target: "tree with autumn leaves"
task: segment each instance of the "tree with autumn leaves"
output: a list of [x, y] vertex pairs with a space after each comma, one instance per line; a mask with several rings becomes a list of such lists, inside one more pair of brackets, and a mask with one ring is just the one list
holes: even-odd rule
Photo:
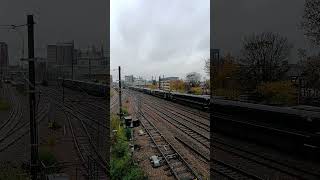
[[213, 62], [213, 75], [212, 84], [214, 92], [213, 91], [214, 95], [220, 96], [224, 96], [231, 99], [236, 99], [239, 94], [240, 89], [239, 78], [240, 80], [239, 73], [239, 64], [237, 63], [235, 58], [229, 53], [226, 54], [226, 55], [219, 60], [219, 62]]
[[172, 91], [185, 92], [185, 82], [181, 80], [172, 80], [174, 81], [170, 81], [170, 88]]

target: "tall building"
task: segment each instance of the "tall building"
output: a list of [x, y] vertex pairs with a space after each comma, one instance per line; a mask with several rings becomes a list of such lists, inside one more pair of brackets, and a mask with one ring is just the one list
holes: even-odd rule
[[85, 50], [81, 49], [74, 49], [74, 42], [68, 42], [52, 44], [47, 46], [47, 55], [49, 78], [54, 79], [58, 77], [62, 77], [71, 78], [79, 80], [104, 80], [107, 78], [109, 63], [108, 58], [104, 56], [103, 48], [100, 49], [92, 46]]
[[98, 49], [94, 46], [90, 47], [86, 50], [76, 50], [75, 57], [79, 65], [88, 65], [102, 67], [106, 68], [107, 64], [107, 59], [104, 55], [103, 49], [102, 46], [100, 50]]
[[6, 74], [8, 65], [8, 47], [6, 43], [4, 42], [0, 42], [0, 69], [1, 73], [0, 71], [1, 75], [0, 73], [1, 77], [3, 74]]
[[169, 91], [171, 90], [171, 86], [170, 85], [171, 81], [179, 80], [179, 78], [177, 77], [167, 77], [165, 78], [161, 78], [160, 81], [160, 88], [163, 90]]
[[57, 49], [56, 45], [47, 45], [47, 58], [48, 64], [52, 65], [57, 63]]
[[74, 43], [72, 42], [70, 43], [57, 43], [57, 51], [56, 55], [57, 59], [57, 64], [60, 65], [72, 65], [73, 59], [74, 47]]
[[134, 76], [132, 75], [128, 76], [125, 76], [125, 85], [130, 86], [132, 86], [134, 81]]
[[60, 65], [72, 65], [73, 60], [74, 48], [74, 43], [72, 42], [66, 42], [64, 43], [59, 43], [47, 46], [47, 60], [49, 64]]

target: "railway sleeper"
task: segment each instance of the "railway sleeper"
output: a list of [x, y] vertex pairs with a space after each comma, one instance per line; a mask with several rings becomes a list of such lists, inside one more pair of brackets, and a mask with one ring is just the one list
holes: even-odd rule
[[169, 150], [164, 152], [163, 151], [163, 155], [167, 157], [165, 158], [169, 158], [166, 156], [171, 155], [176, 153], [171, 150]]
[[181, 161], [178, 161], [170, 163], [171, 166], [174, 167], [178, 167], [183, 165]]
[[[181, 175], [189, 173], [188, 174], [190, 173], [188, 169], [184, 168], [182, 168], [177, 170], [175, 169], [177, 175], [178, 173], [179, 177]], [[187, 176], [188, 177], [190, 178], [191, 177]]]
[[168, 160], [175, 159], [177, 158], [177, 153], [172, 153], [174, 154], [165, 154], [165, 155]]

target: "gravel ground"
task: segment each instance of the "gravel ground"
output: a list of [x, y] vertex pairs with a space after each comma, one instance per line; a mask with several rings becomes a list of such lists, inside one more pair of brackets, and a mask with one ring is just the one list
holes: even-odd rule
[[[208, 163], [203, 161], [204, 160], [199, 160], [199, 156], [195, 154], [174, 138], [175, 136], [179, 136], [181, 138], [185, 138], [183, 133], [177, 131], [177, 129], [170, 124], [164, 120], [158, 119], [152, 121], [155, 125], [166, 138], [177, 150], [183, 157], [195, 170], [199, 174], [204, 177], [209, 177], [209, 167]], [[135, 129], [135, 143], [136, 143], [142, 146], [142, 150], [136, 151], [135, 157], [139, 163], [140, 166], [149, 174], [157, 174], [156, 177], [163, 178], [167, 178], [171, 179], [173, 177], [166, 177], [167, 172], [162, 169], [159, 170], [152, 167], [150, 162], [149, 162], [148, 158], [155, 153], [158, 153], [156, 148], [152, 148], [150, 139], [148, 135], [140, 136], [138, 134], [138, 129], [144, 128], [141, 126]], [[128, 110], [131, 115], [133, 111], [131, 104], [133, 102], [129, 97], [129, 101], [130, 107], [128, 104]], [[159, 177], [159, 175], [163, 175], [161, 176]]]
[[[150, 164], [149, 158], [153, 155], [161, 155], [158, 151], [154, 146], [153, 142], [145, 131], [142, 126], [141, 126], [134, 128], [133, 132], [134, 134], [134, 144], [139, 145], [140, 149], [135, 151], [133, 154], [133, 158], [139, 165], [143, 170], [145, 172], [149, 179], [155, 179], [172, 180], [175, 178], [167, 175], [171, 175], [168, 171], [166, 166], [162, 166], [157, 168], [153, 168], [151, 162]], [[131, 104], [132, 101], [130, 97], [125, 98], [128, 99], [128, 103], [126, 103], [126, 102], [122, 105], [128, 109], [129, 114], [134, 114], [133, 111]], [[139, 136], [139, 130], [143, 130], [145, 134], [141, 136]]]

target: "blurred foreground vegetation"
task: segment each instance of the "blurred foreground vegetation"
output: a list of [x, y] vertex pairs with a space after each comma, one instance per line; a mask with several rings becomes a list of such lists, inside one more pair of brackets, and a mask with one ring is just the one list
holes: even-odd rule
[[134, 164], [131, 156], [128, 139], [126, 130], [121, 125], [121, 123], [119, 117], [113, 114], [111, 117], [111, 126], [114, 133], [113, 132], [112, 138], [111, 159], [111, 179], [113, 180], [117, 180], [121, 179], [126, 180], [142, 180], [147, 179], [140, 167]]
[[10, 104], [6, 101], [5, 100], [0, 98], [0, 111], [4, 111], [10, 109]]
[[0, 165], [0, 180], [28, 180], [30, 179], [28, 173], [24, 170], [22, 168], [10, 163], [1, 162]]

